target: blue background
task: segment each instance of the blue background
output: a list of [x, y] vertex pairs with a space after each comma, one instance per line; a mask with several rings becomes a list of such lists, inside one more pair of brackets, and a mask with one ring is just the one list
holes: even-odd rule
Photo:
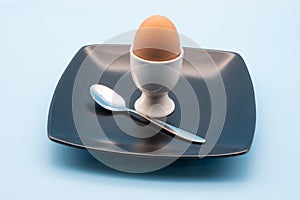
[[[300, 51], [300, 3], [288, 1], [220, 1], [216, 2], [191, 0], [181, 1], [157, 0], [145, 1], [117, 0], [101, 1], [55, 1], [44, 2], [30, 0], [26, 1], [0, 0], [0, 112], [1, 130], [0, 199], [82, 199], [86, 198], [109, 199], [193, 199], [300, 199], [298, 191], [300, 174], [299, 147], [300, 134], [299, 129], [300, 110], [299, 106], [300, 98], [299, 79], [300, 67], [299, 63]], [[180, 32], [188, 36], [205, 48], [235, 51], [241, 54], [249, 69], [254, 84], [257, 104], [257, 122], [256, 131], [251, 151], [245, 155], [237, 157], [196, 161], [180, 161], [158, 172], [139, 175], [121, 173], [106, 167], [96, 161], [87, 152], [51, 142], [47, 137], [46, 127], [48, 110], [53, 92], [62, 73], [79, 48], [88, 44], [100, 43], [114, 35], [137, 28], [143, 19], [154, 14], [162, 14], [172, 19]]]

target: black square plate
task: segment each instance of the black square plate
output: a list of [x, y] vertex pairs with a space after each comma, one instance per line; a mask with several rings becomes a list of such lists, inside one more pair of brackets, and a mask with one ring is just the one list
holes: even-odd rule
[[[107, 86], [113, 88], [116, 83], [124, 74], [130, 70], [129, 61], [129, 45], [90, 45], [80, 49], [66, 69], [57, 86], [50, 106], [48, 122], [48, 136], [51, 140], [76, 147], [98, 150], [102, 152], [112, 153], [156, 157], [154, 156], [170, 157], [177, 156], [183, 158], [189, 158], [198, 157], [201, 145], [192, 143], [184, 153], [176, 152], [176, 146], [170, 146], [158, 155], [152, 152], [168, 143], [172, 138], [172, 136], [161, 132], [152, 138], [139, 138], [133, 137], [125, 133], [117, 126], [113, 117], [112, 113], [95, 104], [89, 94], [89, 86], [96, 83], [92, 81], [100, 73], [96, 70], [104, 71], [102, 75], [96, 81]], [[219, 138], [214, 146], [211, 150], [205, 157], [216, 157], [238, 155], [248, 152], [251, 145], [254, 133], [256, 116], [254, 91], [250, 76], [246, 66], [241, 56], [235, 53], [229, 52], [210, 50], [205, 50], [214, 62], [220, 73], [225, 87], [227, 102], [227, 110], [223, 129]], [[199, 102], [201, 118], [198, 129], [197, 134], [207, 137], [204, 133], [207, 131], [211, 114], [211, 104], [208, 90], [203, 79], [205, 75], [194, 72], [188, 61], [184, 60], [182, 71], [182, 75], [188, 80], [195, 92]], [[99, 124], [109, 139], [97, 136], [97, 130], [92, 126], [79, 134], [74, 122], [74, 115], [72, 107], [74, 85], [79, 71], [82, 67], [83, 62], [88, 63], [89, 69], [94, 70], [94, 73], [90, 73], [81, 72], [81, 78], [85, 85], [81, 87], [82, 94], [77, 113], [84, 112], [88, 115], [96, 115]], [[176, 105], [175, 111], [167, 118], [167, 122], [173, 125], [178, 126], [181, 120], [180, 115], [179, 102], [171, 91], [170, 96], [174, 101]], [[201, 64], [201, 60], [200, 55], [203, 49], [191, 48], [184, 48], [185, 56], [189, 58], [192, 62]], [[128, 100], [131, 107], [140, 94], [140, 91], [136, 90]], [[123, 151], [116, 151], [114, 147], [116, 145], [125, 150]], [[91, 141], [87, 144], [82, 142], [82, 138], [87, 141]], [[103, 68], [109, 64], [109, 68], [105, 69]], [[96, 49], [96, 53], [91, 53]], [[128, 114], [126, 117], [131, 118]]]

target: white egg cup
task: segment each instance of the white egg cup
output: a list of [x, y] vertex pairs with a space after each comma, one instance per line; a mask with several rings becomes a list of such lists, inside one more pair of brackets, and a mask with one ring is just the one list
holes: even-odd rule
[[168, 96], [168, 92], [172, 90], [176, 85], [180, 77], [182, 66], [182, 60], [184, 52], [182, 48], [179, 56], [171, 60], [165, 61], [152, 61], [146, 60], [135, 55], [131, 47], [130, 52], [130, 61], [131, 73], [133, 80], [135, 84], [142, 93], [140, 97], [136, 101], [134, 105], [135, 109], [139, 112], [151, 117], [160, 118], [165, 117], [172, 113], [175, 109], [175, 105], [172, 99]]

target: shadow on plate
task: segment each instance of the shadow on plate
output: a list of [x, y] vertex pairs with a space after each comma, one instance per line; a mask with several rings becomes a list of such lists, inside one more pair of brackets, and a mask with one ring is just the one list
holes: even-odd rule
[[198, 159], [180, 159], [168, 166], [160, 170], [148, 173], [140, 174], [134, 174], [117, 171], [106, 166], [93, 157], [87, 150], [60, 145], [56, 145], [51, 147], [51, 154], [52, 162], [56, 167], [67, 168], [70, 170], [80, 171], [85, 173], [92, 173], [96, 175], [105, 175], [147, 180], [180, 181], [238, 181], [246, 178], [249, 171], [250, 159], [250, 154], [234, 157], [233, 157]]

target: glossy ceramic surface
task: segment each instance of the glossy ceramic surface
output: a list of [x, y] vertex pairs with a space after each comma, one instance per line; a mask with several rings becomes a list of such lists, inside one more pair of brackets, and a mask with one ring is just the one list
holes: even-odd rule
[[[80, 49], [66, 69], [57, 86], [50, 106], [48, 122], [48, 135], [51, 140], [72, 146], [92, 149], [104, 152], [120, 154], [155, 157], [156, 156], [167, 157], [180, 156], [176, 151], [176, 146], [172, 146], [160, 155], [156, 155], [151, 152], [167, 144], [173, 139], [171, 135], [161, 133], [149, 138], [139, 138], [133, 137], [123, 132], [117, 125], [114, 120], [111, 112], [104, 109], [97, 105], [89, 95], [84, 96], [82, 107], [92, 115], [97, 115], [98, 121], [103, 130], [109, 139], [105, 138], [99, 138], [95, 130], [88, 130], [89, 134], [81, 133], [79, 138], [78, 132], [75, 126], [72, 110], [72, 95], [74, 83], [77, 73], [83, 62], [89, 62], [96, 68], [103, 69], [105, 59], [116, 55], [119, 58], [112, 62], [97, 82], [112, 88], [116, 83], [120, 77], [130, 70], [129, 59], [129, 45], [90, 45]], [[225, 122], [223, 130], [216, 144], [206, 157], [214, 157], [238, 155], [248, 152], [251, 145], [255, 129], [256, 114], [255, 109], [255, 98], [252, 83], [246, 66], [242, 58], [237, 53], [211, 50], [206, 50], [220, 71], [225, 86], [227, 101], [227, 109]], [[193, 67], [185, 60], [183, 60], [182, 75], [188, 80], [195, 92], [199, 102], [201, 118], [197, 134], [203, 137], [207, 137], [205, 134], [208, 127], [211, 116], [211, 103], [208, 90], [202, 76], [194, 71]], [[170, 96], [174, 101], [176, 106], [175, 111], [167, 118], [167, 122], [175, 126], [179, 125], [181, 116], [179, 102], [171, 91]], [[181, 157], [186, 158], [198, 157], [199, 151], [201, 144], [192, 143]], [[193, 62], [201, 62], [198, 56], [202, 50], [193, 48], [184, 48], [185, 54], [190, 59], [194, 59]], [[129, 106], [132, 107], [134, 102], [140, 95], [140, 91], [136, 89], [129, 101]], [[111, 144], [117, 145], [127, 151], [115, 151]], [[90, 53], [96, 46], [98, 58]], [[92, 142], [87, 145], [82, 142], [82, 137]], [[87, 94], [90, 88], [87, 88]], [[133, 118], [128, 115], [129, 119]]]

